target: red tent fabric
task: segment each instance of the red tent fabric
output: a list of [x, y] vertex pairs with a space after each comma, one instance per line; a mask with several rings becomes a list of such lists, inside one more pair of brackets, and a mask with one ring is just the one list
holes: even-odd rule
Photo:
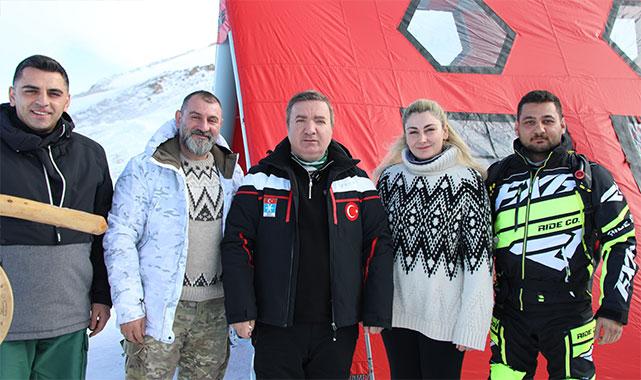
[[[369, 368], [366, 344], [363, 333], [362, 327], [359, 327], [359, 336], [352, 364], [350, 380], [369, 380]], [[370, 344], [373, 361], [373, 371], [375, 379], [389, 379], [390, 377], [389, 367], [386, 358], [386, 353], [380, 333], [375, 335], [370, 334]]]
[[[286, 135], [285, 105], [293, 93], [312, 88], [327, 94], [334, 104], [336, 113], [335, 139], [345, 144], [366, 170], [371, 171], [380, 161], [389, 145], [402, 130], [399, 110], [417, 98], [429, 98], [437, 101], [450, 113], [486, 115], [514, 115], [520, 97], [532, 89], [548, 89], [560, 97], [569, 129], [578, 151], [608, 168], [613, 174], [630, 205], [637, 230], [641, 231], [641, 194], [632, 170], [613, 125], [612, 116], [641, 117], [641, 71], [604, 38], [613, 7], [623, 4], [633, 8], [641, 3], [636, 0], [518, 0], [443, 0], [431, 3], [450, 9], [474, 8], [467, 12], [452, 12], [454, 21], [487, 22], [499, 35], [503, 32], [513, 40], [501, 49], [497, 66], [448, 71], [438, 66], [437, 59], [419, 50], [399, 29], [410, 6], [416, 7], [417, 2], [408, 0], [285, 0], [273, 1], [251, 0], [227, 0], [226, 9], [232, 32], [237, 81], [240, 87], [246, 145], [250, 163], [255, 164]], [[623, 338], [616, 344], [595, 347], [594, 353], [599, 379], [624, 379], [641, 378], [641, 320], [639, 275], [637, 276], [628, 326], [624, 328]], [[466, 355], [463, 378], [482, 378], [487, 377], [489, 350]], [[492, 48], [489, 34], [478, 37], [471, 32], [457, 58], [464, 64], [470, 57], [463, 55]], [[541, 365], [536, 378], [544, 378], [546, 374]], [[480, 53], [480, 61], [488, 57]], [[637, 19], [636, 30], [641, 30]]]

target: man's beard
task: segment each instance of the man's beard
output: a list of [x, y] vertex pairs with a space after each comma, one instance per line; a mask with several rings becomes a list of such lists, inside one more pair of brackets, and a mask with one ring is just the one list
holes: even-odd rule
[[[183, 133], [184, 129], [181, 125], [180, 132], [180, 138], [183, 145], [188, 151], [196, 156], [201, 156], [205, 154], [211, 150], [215, 144], [214, 137], [210, 132], [203, 132], [197, 129], [192, 129], [190, 133], [187, 134]], [[210, 139], [206, 141], [199, 139], [193, 139], [191, 135], [196, 135], [205, 136]]]
[[[528, 144], [522, 143], [524, 149], [528, 152], [539, 154], [549, 154], [559, 143], [555, 144], [546, 136], [547, 143], [542, 145], [536, 144]], [[540, 136], [533, 136], [532, 140], [533, 139], [540, 138]]]

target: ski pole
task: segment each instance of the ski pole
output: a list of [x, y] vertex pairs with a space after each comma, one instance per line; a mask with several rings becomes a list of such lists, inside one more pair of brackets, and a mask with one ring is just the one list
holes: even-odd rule
[[364, 332], [364, 335], [366, 347], [367, 357], [368, 367], [369, 373], [368, 380], [375, 380], [374, 373], [373, 361], [370, 341], [369, 332]]

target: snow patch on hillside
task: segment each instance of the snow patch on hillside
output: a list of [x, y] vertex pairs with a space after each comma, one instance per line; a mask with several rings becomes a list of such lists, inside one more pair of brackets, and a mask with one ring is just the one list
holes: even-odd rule
[[107, 154], [113, 181], [117, 178], [130, 158], [143, 151], [148, 140], [163, 123], [173, 118], [176, 110], [180, 108], [182, 101], [187, 94], [197, 90], [212, 90], [214, 81], [215, 44], [202, 49], [193, 50], [187, 53], [104, 79], [92, 87], [88, 91], [72, 97], [69, 111], [76, 125], [76, 131], [100, 142]]

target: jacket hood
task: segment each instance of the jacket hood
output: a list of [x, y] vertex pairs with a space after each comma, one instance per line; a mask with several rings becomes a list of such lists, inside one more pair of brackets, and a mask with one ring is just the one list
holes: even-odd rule
[[[162, 144], [178, 135], [178, 130], [175, 119], [171, 119], [163, 124], [154, 134], [150, 139], [147, 144], [145, 150], [149, 155], [153, 155], [157, 148]], [[215, 144], [225, 148], [228, 150], [230, 150], [229, 146], [224, 137], [220, 133]]]
[[0, 104], [0, 134], [3, 140], [15, 151], [31, 151], [45, 147], [56, 143], [63, 138], [69, 138], [75, 126], [69, 114], [64, 112], [53, 131], [46, 135], [39, 134], [32, 130], [18, 118], [15, 108], [8, 103]]

